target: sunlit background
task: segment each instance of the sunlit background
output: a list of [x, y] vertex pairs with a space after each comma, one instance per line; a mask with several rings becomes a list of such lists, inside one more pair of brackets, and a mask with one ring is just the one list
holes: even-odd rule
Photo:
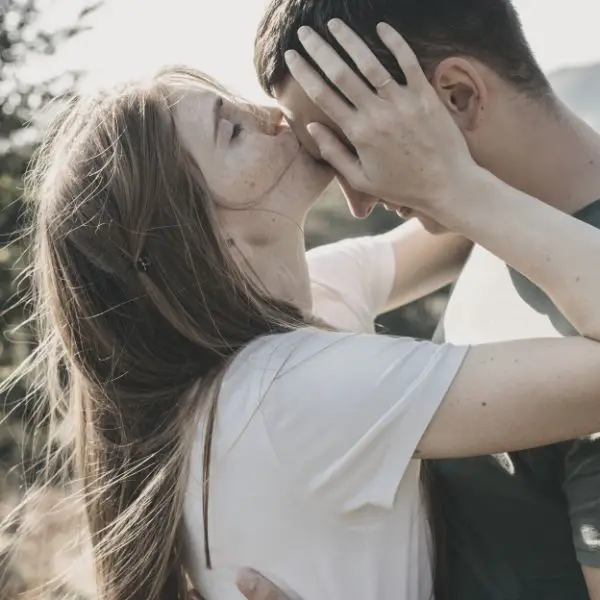
[[[252, 65], [252, 47], [254, 32], [266, 0], [108, 0], [92, 21], [94, 29], [68, 45], [57, 58], [44, 65], [45, 69], [80, 68], [90, 72], [85, 84], [95, 85], [130, 76], [168, 62], [185, 62], [208, 72], [251, 99], [260, 99], [262, 95], [256, 81]], [[522, 19], [527, 36], [543, 68], [549, 73], [565, 67], [600, 61], [600, 37], [598, 33], [598, 19], [600, 12], [595, 2], [588, 0], [514, 0]], [[46, 18], [53, 23], [68, 20], [82, 6], [82, 0], [46, 0]]]

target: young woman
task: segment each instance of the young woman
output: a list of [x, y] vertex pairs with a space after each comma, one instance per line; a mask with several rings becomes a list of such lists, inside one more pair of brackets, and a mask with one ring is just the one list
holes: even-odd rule
[[[427, 206], [431, 216], [476, 240], [489, 244], [548, 291], [586, 338], [524, 341], [468, 348], [362, 333], [385, 304], [390, 286], [364, 284], [366, 277], [344, 289], [344, 270], [357, 263], [393, 272], [393, 256], [382, 240], [340, 246], [337, 252], [314, 255], [312, 286], [303, 239], [303, 223], [310, 206], [331, 179], [331, 170], [309, 158], [275, 112], [248, 107], [205, 76], [185, 69], [169, 69], [151, 80], [89, 102], [77, 101], [52, 126], [27, 182], [33, 217], [32, 269], [41, 343], [32, 363], [44, 370], [38, 388], [48, 396], [53, 416], [52, 441], [71, 431], [72, 466], [83, 489], [96, 566], [99, 597], [112, 600], [168, 600], [185, 596], [186, 573], [209, 600], [234, 598], [237, 568], [252, 566], [284, 587], [312, 600], [366, 598], [420, 600], [431, 595], [429, 532], [419, 480], [420, 458], [463, 456], [527, 448], [600, 430], [600, 337], [599, 278], [594, 258], [600, 250], [600, 233], [503, 185], [465, 174], [464, 185], [451, 201]], [[500, 200], [511, 207], [505, 226], [515, 225], [512, 237], [506, 237], [491, 215]], [[519, 223], [539, 222], [540, 214], [549, 227], [528, 237]], [[571, 280], [572, 256], [581, 257], [576, 286]], [[316, 317], [312, 299], [319, 287], [324, 308]], [[359, 291], [343, 308], [329, 299]], [[336, 325], [356, 332], [335, 332]]]

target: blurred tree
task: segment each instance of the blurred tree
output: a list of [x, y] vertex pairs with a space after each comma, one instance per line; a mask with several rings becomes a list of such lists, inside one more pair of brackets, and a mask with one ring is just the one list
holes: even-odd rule
[[[75, 72], [63, 73], [55, 77], [42, 77], [30, 82], [23, 76], [24, 70], [36, 61], [55, 54], [64, 43], [88, 29], [85, 21], [98, 9], [102, 2], [95, 1], [84, 6], [70, 24], [48, 31], [43, 24], [44, 10], [60, 9], [61, 0], [53, 0], [52, 7], [42, 7], [38, 0], [0, 0], [0, 311], [0, 381], [27, 355], [30, 348], [30, 340], [25, 330], [14, 329], [25, 317], [24, 307], [16, 303], [19, 293], [15, 283], [20, 268], [18, 260], [23, 250], [19, 238], [22, 178], [36, 142], [37, 132], [35, 124], [37, 112], [58, 96], [70, 94], [80, 74]], [[19, 452], [5, 426], [0, 432], [0, 461], [6, 464], [14, 463], [14, 454]], [[9, 410], [15, 399], [22, 395], [23, 389], [14, 389], [10, 398], [1, 398], [3, 410]]]

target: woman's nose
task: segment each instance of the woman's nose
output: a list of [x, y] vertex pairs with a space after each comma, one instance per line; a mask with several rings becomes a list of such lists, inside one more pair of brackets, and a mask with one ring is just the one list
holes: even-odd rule
[[261, 107], [262, 120], [265, 133], [273, 136], [278, 134], [284, 126], [284, 116], [281, 110], [276, 107], [270, 106]]

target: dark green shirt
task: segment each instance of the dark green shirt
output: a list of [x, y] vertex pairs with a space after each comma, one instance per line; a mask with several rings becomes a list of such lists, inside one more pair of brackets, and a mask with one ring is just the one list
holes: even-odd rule
[[[585, 438], [532, 450], [468, 459], [431, 461], [431, 465], [445, 528], [444, 541], [447, 569], [447, 597], [451, 600], [589, 600], [580, 564], [600, 568], [600, 436]], [[530, 281], [482, 248], [476, 245], [454, 288], [447, 308], [434, 340], [470, 344], [524, 338], [575, 335], [575, 331], [546, 295]], [[600, 199], [577, 213], [576, 217], [600, 228]]]

